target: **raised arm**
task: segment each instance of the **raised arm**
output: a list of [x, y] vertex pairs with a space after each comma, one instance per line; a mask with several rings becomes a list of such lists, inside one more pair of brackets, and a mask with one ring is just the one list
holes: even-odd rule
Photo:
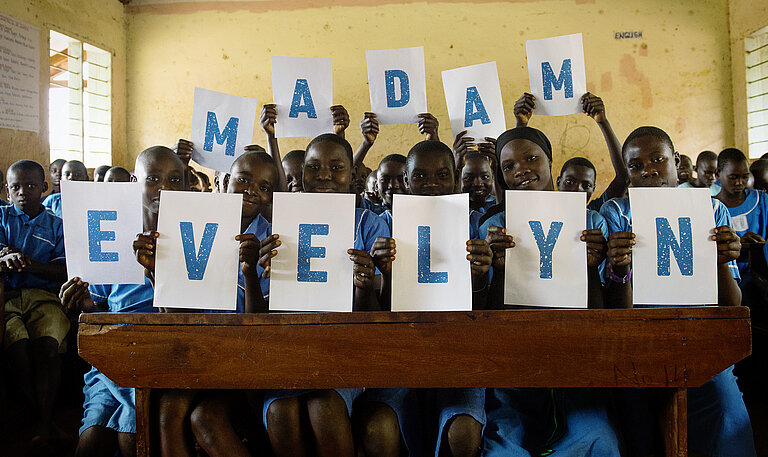
[[588, 92], [581, 99], [583, 109], [585, 113], [596, 121], [602, 133], [607, 145], [614, 170], [615, 176], [607, 188], [605, 192], [606, 199], [617, 198], [624, 196], [629, 184], [629, 177], [623, 157], [621, 144], [615, 134], [607, 118], [604, 104], [601, 98]]
[[277, 112], [275, 104], [267, 104], [263, 106], [260, 116], [260, 123], [266, 134], [267, 142], [268, 152], [275, 162], [278, 172], [279, 183], [278, 184], [278, 191], [284, 192], [288, 190], [286, 175], [282, 163], [277, 139], [275, 133], [275, 124], [277, 120]]
[[373, 145], [379, 133], [379, 123], [375, 113], [366, 112], [363, 119], [360, 124], [361, 131], [363, 135], [363, 139], [360, 145], [354, 154], [353, 162], [353, 166], [358, 167], [363, 165], [364, 158]]

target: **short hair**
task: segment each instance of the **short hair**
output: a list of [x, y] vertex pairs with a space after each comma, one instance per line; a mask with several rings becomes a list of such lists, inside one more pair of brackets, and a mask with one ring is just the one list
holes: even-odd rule
[[754, 175], [762, 172], [768, 169], [768, 158], [761, 158], [752, 163], [750, 167], [750, 172]]
[[561, 177], [565, 171], [568, 167], [575, 166], [580, 166], [585, 167], [591, 169], [594, 173], [596, 178], [597, 174], [596, 169], [593, 163], [586, 158], [582, 157], [574, 157], [567, 160], [562, 166], [560, 172]]
[[406, 164], [409, 168], [417, 155], [427, 152], [436, 152], [444, 154], [449, 160], [447, 161], [451, 164], [451, 168], [455, 173], [455, 166], [456, 166], [451, 148], [439, 141], [431, 140], [425, 140], [418, 143], [411, 148], [407, 156], [407, 160]]
[[680, 154], [680, 163], [682, 164], [684, 160], [686, 160], [692, 164], [693, 163], [691, 158], [688, 155]]
[[66, 161], [65, 159], [57, 159], [50, 163], [49, 168], [49, 172], [55, 164], [59, 164], [60, 166], [64, 166], [62, 165], [67, 162]]
[[21, 160], [14, 163], [9, 167], [8, 172], [9, 173], [13, 170], [17, 170], [25, 172], [33, 172], [38, 174], [42, 182], [46, 180], [44, 168], [38, 163], [34, 161], [28, 160]]
[[289, 160], [298, 159], [303, 162], [305, 156], [305, 152], [304, 150], [296, 149], [297, 150], [292, 150], [290, 151], [283, 157], [282, 161]]
[[717, 161], [717, 154], [712, 151], [706, 150], [701, 152], [700, 152], [698, 156], [697, 155], [696, 163], [697, 167], [701, 161], [706, 160]]
[[67, 164], [71, 164], [77, 168], [78, 168], [85, 172], [86, 177], [88, 177], [87, 167], [84, 164], [84, 163], [78, 160], [70, 160], [65, 163], [65, 165]]
[[743, 152], [736, 148], [726, 148], [718, 155], [717, 160], [717, 170], [719, 171], [723, 169], [726, 163], [731, 162], [749, 162]]
[[626, 153], [626, 149], [631, 142], [639, 138], [649, 136], [657, 139], [668, 146], [674, 154], [675, 149], [671, 139], [667, 133], [658, 127], [652, 126], [642, 126], [637, 128], [629, 134], [622, 146], [622, 157]]
[[106, 178], [107, 174], [116, 175], [126, 177], [129, 182], [131, 179], [131, 174], [129, 171], [122, 167], [116, 166], [113, 167], [109, 168], [105, 174], [105, 179], [104, 179], [106, 182]]
[[136, 174], [135, 171], [140, 163], [147, 161], [150, 155], [163, 155], [177, 162], [177, 163], [183, 172], [184, 170], [185, 182], [187, 178], [186, 168], [184, 164], [175, 152], [171, 149], [165, 146], [159, 145], [152, 146], [140, 152], [137, 157], [135, 163], [134, 175]]
[[263, 151], [248, 151], [243, 154], [237, 157], [230, 168], [230, 172], [234, 168], [235, 164], [240, 162], [242, 160], [251, 159], [255, 159], [262, 163], [266, 164], [272, 167], [277, 178], [279, 178], [275, 161], [273, 157], [267, 153]]
[[99, 174], [106, 174], [107, 171], [111, 168], [113, 168], [109, 165], [103, 165], [96, 167], [94, 170], [94, 178]]
[[351, 165], [353, 162], [353, 151], [351, 146], [349, 142], [340, 136], [336, 134], [330, 133], [325, 133], [327, 134], [322, 134], [312, 139], [306, 148], [306, 152], [313, 146], [317, 144], [328, 143], [332, 143], [341, 146], [345, 150]]
[[401, 154], [389, 154], [380, 160], [379, 165], [380, 166], [385, 163], [389, 162], [393, 162], [403, 164], [407, 164], [407, 157]]

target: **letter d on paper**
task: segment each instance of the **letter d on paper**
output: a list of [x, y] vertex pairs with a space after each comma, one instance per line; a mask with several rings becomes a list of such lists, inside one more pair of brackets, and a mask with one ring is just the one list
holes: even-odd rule
[[563, 222], [556, 221], [551, 223], [546, 239], [543, 232], [541, 221], [529, 221], [529, 225], [538, 246], [540, 257], [540, 279], [552, 279], [553, 266], [552, 264], [553, 260], [552, 255], [554, 248], [563, 225]]
[[690, 217], [682, 217], [678, 218], [678, 222], [680, 237], [680, 242], [678, 243], [672, 230], [668, 220], [659, 216], [656, 220], [657, 248], [657, 269], [658, 276], [670, 276], [670, 250], [674, 253], [680, 271], [683, 276], [693, 276], [693, 249], [691, 223]]
[[327, 282], [327, 271], [312, 271], [310, 268], [310, 262], [311, 258], [326, 258], [326, 248], [319, 246], [312, 246], [311, 241], [313, 235], [329, 235], [329, 224], [299, 224], [298, 243], [298, 256], [297, 279], [300, 282]]
[[418, 226], [418, 250], [417, 254], [418, 264], [418, 283], [448, 283], [448, 272], [431, 272], [431, 239], [429, 226]]
[[[385, 70], [385, 84], [388, 108], [403, 107], [410, 101], [409, 79], [407, 73], [402, 70]], [[396, 92], [395, 79], [399, 80], [400, 96], [398, 99]]]
[[88, 239], [89, 257], [90, 262], [118, 262], [118, 252], [102, 252], [101, 241], [115, 241], [116, 236], [114, 231], [101, 231], [101, 221], [117, 221], [117, 211], [111, 210], [87, 210]]
[[202, 280], [204, 276], [205, 271], [211, 250], [218, 227], [218, 223], [207, 223], [205, 227], [204, 231], [197, 254], [195, 252], [195, 245], [194, 240], [193, 227], [191, 222], [180, 222], [181, 239], [184, 253], [189, 280]]

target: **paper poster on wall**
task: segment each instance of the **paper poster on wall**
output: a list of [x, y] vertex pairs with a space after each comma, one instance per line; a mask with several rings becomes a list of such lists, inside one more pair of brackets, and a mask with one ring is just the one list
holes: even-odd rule
[[442, 76], [446, 100], [453, 136], [465, 130], [468, 136], [475, 138], [476, 142], [482, 142], [484, 137], [497, 137], [506, 130], [504, 111], [496, 62], [489, 62], [481, 64], [443, 71]]
[[143, 267], [137, 263], [133, 250], [133, 243], [137, 234], [143, 232], [142, 192], [141, 185], [137, 183], [98, 183], [61, 180], [62, 213], [68, 278], [76, 276], [92, 284], [145, 284]]
[[235, 310], [239, 263], [238, 259], [239, 243], [235, 238], [241, 231], [242, 194], [162, 191], [158, 219], [158, 238], [156, 243], [155, 290], [154, 307]]
[[636, 237], [632, 255], [633, 303], [638, 304], [665, 304], [688, 305], [716, 304], [718, 300], [717, 275], [717, 252], [716, 243], [710, 239], [715, 223], [709, 188], [629, 188], [630, 207], [632, 212], [632, 230]]
[[333, 103], [332, 58], [290, 57], [272, 56], [272, 70], [273, 100], [277, 110], [276, 133], [277, 138], [292, 137], [312, 137], [333, 131], [333, 120], [330, 108]]
[[535, 40], [526, 40], [526, 51], [530, 88], [531, 92], [536, 98], [536, 108], [533, 112], [537, 115], [549, 115], [556, 116], [574, 114], [583, 112], [580, 99], [586, 92], [586, 75], [582, 39], [582, 33]]
[[194, 93], [194, 101], [190, 140], [193, 144], [192, 160], [203, 166], [219, 171], [228, 173], [232, 164], [236, 158], [244, 152], [244, 147], [253, 143], [253, 130], [256, 117], [259, 109], [258, 102], [255, 98], [242, 97], [196, 87]]
[[428, 112], [427, 104], [426, 78], [423, 47], [414, 47], [410, 48], [366, 51], [369, 89], [371, 102], [371, 111], [376, 113], [380, 124], [402, 124], [418, 122], [417, 114]]
[[392, 267], [392, 311], [472, 311], [472, 287], [470, 265], [466, 258], [466, 243], [469, 239], [469, 206], [468, 193], [433, 197], [395, 194], [393, 201], [393, 237], [396, 241], [397, 252]]
[[355, 196], [351, 194], [326, 194], [275, 192], [273, 196], [273, 219], [272, 234], [278, 234], [282, 244], [278, 249], [278, 255], [272, 259], [271, 270], [269, 310], [281, 311], [304, 311], [351, 312], [353, 305], [353, 264], [346, 251], [354, 246], [355, 212]]
[[39, 28], [0, 13], [0, 128], [4, 128], [39, 132], [39, 84], [40, 32]]
[[505, 191], [506, 207], [506, 232], [514, 237], [515, 247], [506, 250], [505, 267], [505, 303], [551, 307], [587, 308], [587, 267], [586, 244], [579, 238], [586, 227], [586, 193], [577, 192], [525, 191]]

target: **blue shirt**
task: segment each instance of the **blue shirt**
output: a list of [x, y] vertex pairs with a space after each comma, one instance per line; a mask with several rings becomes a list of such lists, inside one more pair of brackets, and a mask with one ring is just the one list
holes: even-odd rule
[[607, 199], [605, 191], [600, 196], [592, 200], [587, 206], [587, 208], [596, 212], [600, 212], [599, 211], [602, 206], [608, 199]]
[[361, 197], [360, 202], [359, 208], [369, 210], [378, 215], [382, 213], [387, 210], [386, 206], [374, 203], [369, 200], [365, 198]]
[[[470, 239], [479, 239], [479, 222], [480, 218], [484, 215], [484, 211], [482, 212], [475, 210], [470, 209], [469, 226], [469, 231]], [[392, 230], [392, 215], [390, 210], [386, 210], [386, 211], [378, 216], [383, 219], [387, 225], [391, 234]]]
[[[18, 249], [36, 262], [47, 264], [65, 264], [65, 252], [62, 220], [40, 205], [40, 212], [35, 218], [31, 218], [16, 205], [0, 206], [0, 248], [9, 247]], [[6, 273], [6, 280], [11, 288], [18, 289], [36, 288], [43, 289], [57, 289], [61, 285], [54, 281], [46, 280], [29, 273]]]
[[[760, 236], [764, 239], [768, 238], [768, 194], [761, 190], [745, 189], [746, 197], [743, 203], [733, 208], [727, 208], [731, 218], [732, 227], [737, 234], [741, 237], [747, 232], [752, 232]], [[738, 268], [742, 273], [749, 268], [749, 260], [737, 261]], [[768, 243], [764, 248], [764, 253], [768, 254]]]
[[[721, 186], [716, 183], [709, 187], [711, 196], [714, 197], [719, 194], [721, 190]], [[693, 188], [694, 186], [688, 182], [679, 185], [676, 187], [685, 188]]]
[[368, 210], [360, 208], [355, 208], [355, 222], [354, 249], [363, 250], [370, 253], [373, 245], [377, 237], [391, 237], [391, 231], [385, 220]]
[[[271, 235], [271, 224], [259, 213], [249, 225], [244, 233], [254, 234], [260, 242]], [[244, 275], [241, 268], [238, 268], [237, 303], [235, 312], [240, 313], [245, 313], [244, 303], [245, 297], [245, 288]], [[257, 265], [256, 272], [260, 279], [261, 291], [265, 299], [268, 299], [269, 293], [269, 278], [262, 277], [264, 269], [259, 265]]]
[[2, 199], [0, 199], [0, 206], [7, 206], [11, 204], [11, 203]]
[[153, 301], [154, 291], [149, 279], [145, 278], [145, 283], [140, 285], [132, 284], [94, 285], [89, 285], [89, 291], [94, 302], [98, 304], [106, 304], [109, 312], [119, 312], [150, 313], [157, 312], [153, 305]]
[[[604, 216], [608, 226], [608, 233], [611, 234], [619, 231], [632, 232], [632, 219], [630, 206], [628, 197], [612, 199], [605, 203], [601, 209], [600, 213]], [[731, 217], [726, 207], [719, 200], [712, 198], [712, 202], [715, 221], [715, 227], [728, 226], [732, 226], [731, 221]], [[729, 261], [729, 268], [733, 277], [737, 280], [741, 280], [738, 267], [735, 261]]]
[[49, 209], [57, 216], [61, 218], [62, 217], [61, 200], [61, 193], [50, 194], [50, 195], [46, 197], [42, 203], [45, 207]]

